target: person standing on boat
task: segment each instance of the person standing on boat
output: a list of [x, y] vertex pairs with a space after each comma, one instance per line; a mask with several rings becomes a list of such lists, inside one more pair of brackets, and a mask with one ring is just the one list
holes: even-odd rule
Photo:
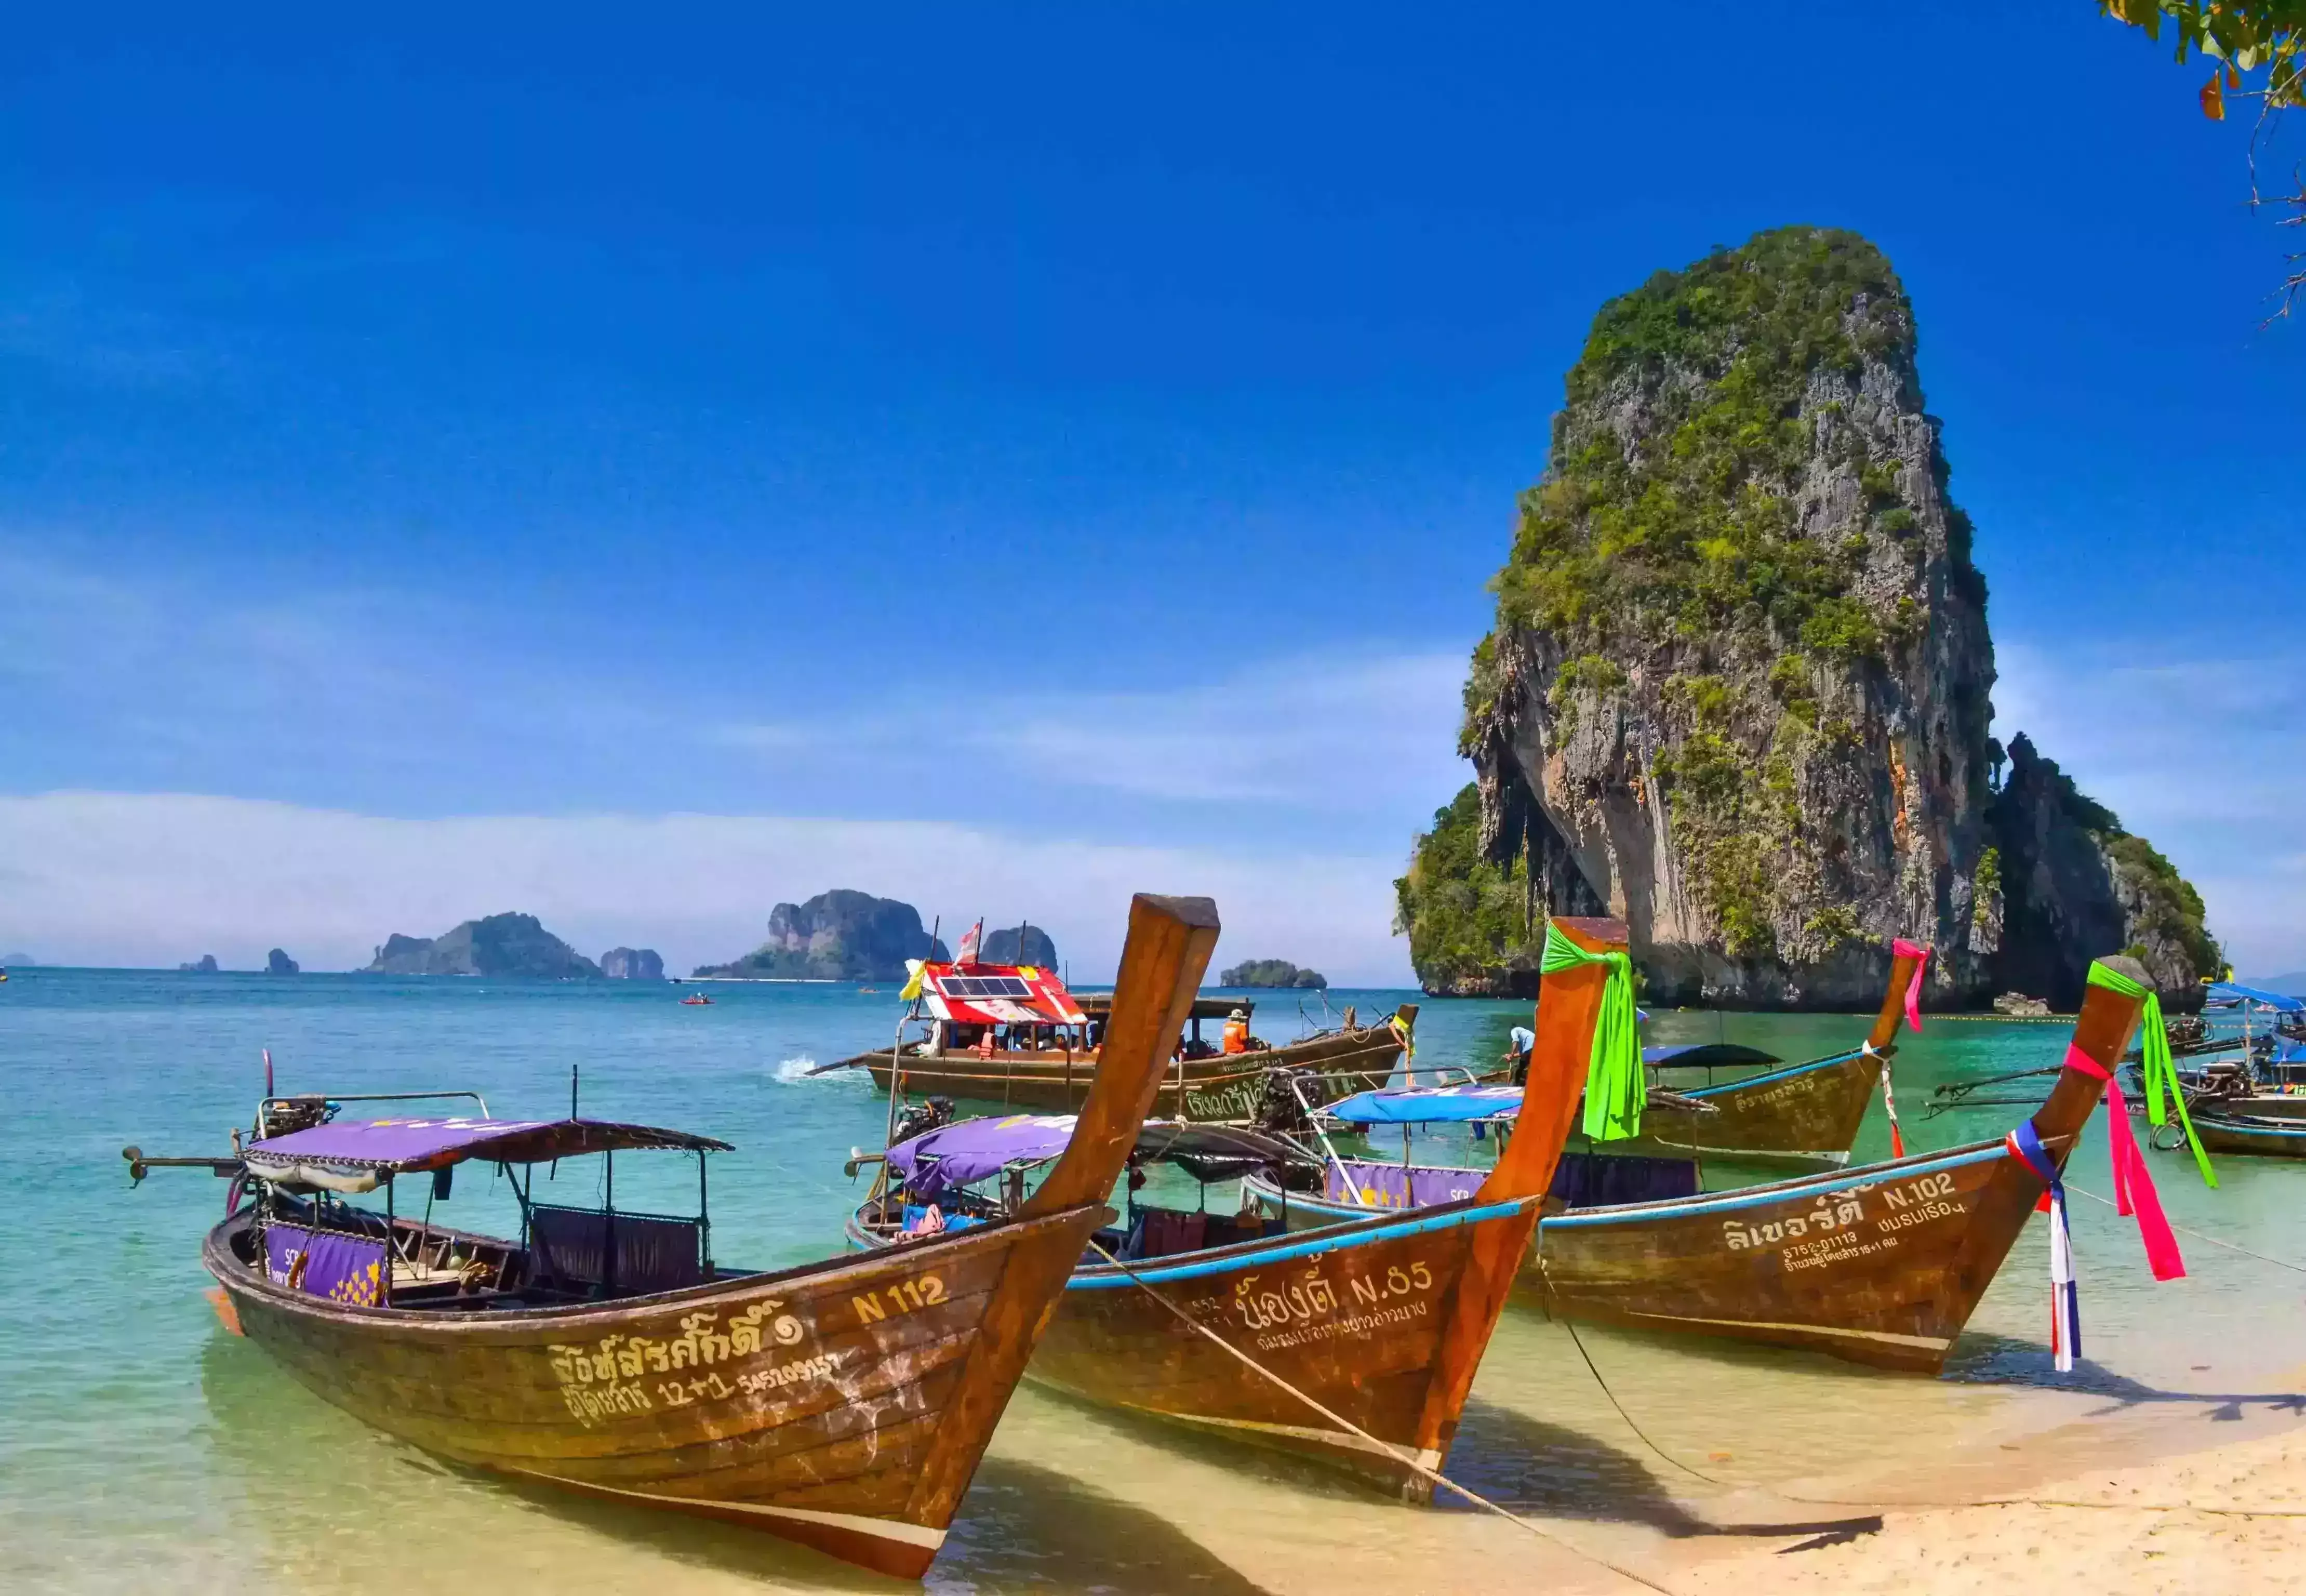
[[1509, 1033], [1509, 1048], [1503, 1057], [1509, 1062], [1511, 1083], [1517, 1085], [1525, 1083], [1535, 1037], [1532, 1029], [1523, 1026], [1515, 1026]]
[[1222, 1052], [1226, 1054], [1245, 1054], [1251, 1050], [1249, 1016], [1246, 1011], [1237, 1008], [1229, 1012], [1222, 1032]]

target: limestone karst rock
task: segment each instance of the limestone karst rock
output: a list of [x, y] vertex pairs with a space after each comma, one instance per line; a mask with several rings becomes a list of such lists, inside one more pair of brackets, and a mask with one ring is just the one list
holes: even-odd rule
[[1059, 960], [1053, 940], [1042, 928], [1028, 926], [992, 929], [986, 933], [979, 957], [985, 963], [1057, 968]]
[[665, 978], [662, 960], [658, 952], [651, 949], [635, 949], [620, 946], [603, 952], [599, 962], [602, 975], [607, 978], [659, 982]]
[[[2007, 931], [1990, 825], [1994, 657], [1969, 518], [1951, 500], [1938, 422], [1923, 409], [1912, 307], [1881, 252], [1846, 231], [1788, 227], [1652, 280], [1600, 311], [1555, 421], [1547, 471], [1522, 498], [1512, 553], [1499, 576], [1496, 627], [1473, 653], [1460, 742], [1477, 775], [1423, 837], [1399, 888], [1399, 918], [1422, 980], [1435, 992], [1503, 992], [1533, 988], [1542, 914], [1604, 912], [1625, 918], [1653, 1001], [1849, 1009], [1877, 1001], [1895, 935], [1934, 943], [1926, 996], [1963, 1004], [2027, 980], [1997, 974]], [[2077, 916], [2060, 969], [2132, 943]], [[2204, 938], [2151, 969], [2163, 982], [2190, 986]]]
[[777, 903], [770, 916], [767, 942], [732, 963], [697, 968], [696, 976], [799, 979], [893, 980], [904, 977], [906, 959], [949, 959], [944, 943], [932, 940], [913, 905], [851, 890], [833, 890], [799, 904]]
[[415, 938], [394, 933], [380, 949], [366, 973], [415, 975], [466, 975], [551, 978], [598, 978], [600, 969], [543, 928], [535, 916], [509, 912], [464, 922], [438, 938]]

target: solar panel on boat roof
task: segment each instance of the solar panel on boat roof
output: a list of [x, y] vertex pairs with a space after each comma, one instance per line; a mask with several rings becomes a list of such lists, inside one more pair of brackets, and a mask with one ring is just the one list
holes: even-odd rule
[[975, 977], [948, 976], [940, 983], [947, 995], [965, 998], [980, 997], [1002, 997], [1021, 999], [1031, 996], [1030, 986], [1021, 978], [1009, 977]]

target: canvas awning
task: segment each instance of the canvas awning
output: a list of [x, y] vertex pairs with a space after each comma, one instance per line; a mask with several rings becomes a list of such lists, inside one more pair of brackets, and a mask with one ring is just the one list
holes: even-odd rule
[[1055, 971], [1034, 966], [924, 963], [917, 974], [919, 997], [933, 1017], [963, 1025], [1032, 1024], [1081, 1025], [1087, 1018]]
[[1775, 1063], [1781, 1062], [1778, 1056], [1746, 1045], [1715, 1042], [1644, 1047], [1642, 1054], [1645, 1065], [1669, 1067], [1720, 1066]]
[[673, 1130], [581, 1119], [525, 1122], [457, 1116], [334, 1122], [253, 1142], [243, 1156], [252, 1173], [269, 1179], [294, 1180], [301, 1168], [394, 1174], [431, 1170], [474, 1158], [523, 1165], [632, 1148], [730, 1151], [730, 1143]]
[[2214, 982], [2206, 988], [2206, 1001], [2214, 1003], [2254, 1003], [2285, 1012], [2306, 1012], [2306, 1001], [2297, 997], [2229, 982]]
[[[1029, 1167], [1057, 1158], [1063, 1151], [1077, 1124], [1077, 1116], [1017, 1114], [973, 1119], [938, 1128], [889, 1148], [884, 1160], [914, 1194], [925, 1197], [989, 1178], [1010, 1167]], [[1140, 1160], [1198, 1163], [1207, 1166], [1234, 1161], [1260, 1165], [1303, 1160], [1301, 1153], [1288, 1144], [1254, 1131], [1227, 1126], [1149, 1121], [1140, 1130], [1133, 1156]]]
[[1322, 1114], [1352, 1124], [1409, 1124], [1482, 1121], [1516, 1114], [1524, 1098], [1524, 1087], [1510, 1085], [1372, 1090], [1358, 1094], [1321, 1108]]

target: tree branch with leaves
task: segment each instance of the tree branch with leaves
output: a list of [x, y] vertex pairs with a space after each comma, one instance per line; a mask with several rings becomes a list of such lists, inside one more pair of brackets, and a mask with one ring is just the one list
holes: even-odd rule
[[[2294, 164], [2290, 174], [2291, 193], [2268, 197], [2261, 189], [2257, 161], [2284, 112], [2306, 105], [2306, 0], [2099, 0], [2100, 13], [2141, 30], [2150, 40], [2175, 38], [2175, 60], [2182, 64], [2197, 56], [2211, 64], [2210, 73], [2197, 93], [2202, 113], [2211, 120], [2225, 121], [2230, 100], [2258, 102], [2249, 149], [2251, 209], [2271, 206], [2289, 213], [2277, 218], [2276, 226], [2306, 230], [2306, 175]], [[2286, 276], [2277, 293], [2281, 304], [2273, 316], [2287, 316], [2306, 286], [2306, 247], [2285, 254]]]

